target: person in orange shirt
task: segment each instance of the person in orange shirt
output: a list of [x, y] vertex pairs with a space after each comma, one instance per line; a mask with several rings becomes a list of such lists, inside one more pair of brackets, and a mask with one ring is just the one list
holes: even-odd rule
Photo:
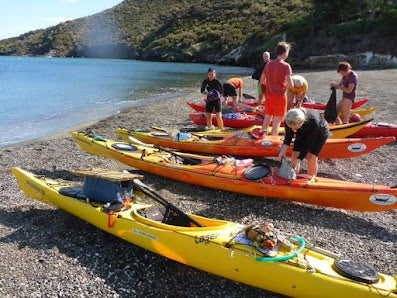
[[306, 80], [303, 76], [297, 75], [293, 75], [292, 78], [293, 83], [293, 87], [292, 88], [288, 88], [287, 95], [287, 99], [288, 101], [287, 106], [287, 110], [291, 109], [294, 105], [294, 103], [297, 108], [299, 108], [304, 99], [307, 94], [308, 88], [308, 84]]
[[[237, 105], [237, 102], [242, 102], [242, 96], [243, 90], [242, 92], [243, 86], [243, 80], [239, 78], [231, 78], [224, 84], [223, 85], [223, 93], [225, 104], [227, 104], [227, 100], [229, 96], [231, 96], [233, 100], [233, 105]], [[238, 90], [238, 99], [237, 96], [237, 88]]]
[[268, 62], [264, 70], [264, 74], [261, 78], [261, 84], [266, 85], [266, 100], [264, 105], [265, 111], [265, 115], [262, 127], [262, 133], [267, 135], [267, 130], [271, 120], [273, 120], [271, 135], [278, 135], [280, 125], [287, 110], [287, 96], [286, 94], [287, 88], [293, 88], [291, 65], [284, 61], [288, 58], [291, 45], [285, 42], [279, 42], [276, 48], [277, 59]]

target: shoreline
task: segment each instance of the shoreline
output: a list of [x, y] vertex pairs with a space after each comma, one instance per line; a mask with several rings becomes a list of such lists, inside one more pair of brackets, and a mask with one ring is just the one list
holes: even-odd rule
[[27, 144], [40, 141], [46, 141], [54, 139], [58, 139], [64, 137], [70, 136], [71, 132], [95, 125], [97, 123], [113, 117], [120, 113], [126, 113], [134, 108], [137, 108], [150, 105], [160, 101], [167, 100], [173, 97], [179, 97], [183, 94], [187, 94], [191, 93], [195, 89], [191, 88], [182, 88], [184, 89], [174, 92], [170, 93], [170, 92], [160, 94], [156, 94], [147, 99], [147, 103], [143, 100], [132, 101], [128, 107], [124, 107], [120, 109], [116, 110], [111, 114], [101, 118], [73, 125], [68, 128], [62, 128], [55, 132], [50, 133], [36, 138], [20, 141], [13, 143], [8, 144], [1, 146], [0, 144], [0, 149], [10, 147]]
[[[63, 211], [28, 198], [22, 193], [10, 171], [11, 166], [17, 166], [54, 179], [81, 181], [70, 173], [71, 170], [94, 167], [115, 170], [130, 169], [121, 163], [86, 154], [71, 139], [69, 130], [43, 138], [0, 148], [0, 258], [0, 293], [6, 297], [39, 295], [48, 296], [74, 296], [77, 290], [80, 295], [101, 297], [164, 296], [172, 294], [176, 296], [219, 297], [281, 297], [279, 295], [221, 278], [170, 260], [140, 248], [102, 231]], [[361, 213], [338, 209], [319, 207], [277, 199], [255, 197], [200, 187], [137, 171], [145, 176], [145, 182], [157, 190], [172, 203], [189, 213], [237, 222], [244, 224], [270, 222], [281, 231], [300, 235], [312, 243], [348, 258], [366, 263], [381, 272], [397, 275], [397, 210], [379, 213]], [[200, 102], [202, 97], [198, 88], [189, 90], [177, 97], [158, 101], [137, 107], [124, 109], [115, 115], [81, 126], [79, 130], [90, 129], [100, 136], [118, 140], [115, 127], [143, 128], [155, 125], [170, 128], [192, 125], [188, 116], [191, 110], [184, 102], [191, 101]], [[397, 170], [397, 146], [396, 142], [356, 159], [320, 161], [319, 175], [345, 180], [377, 183], [392, 186], [396, 184]], [[377, 121], [397, 123], [397, 90], [389, 85], [395, 81], [397, 71], [357, 71], [360, 78], [358, 98], [370, 97], [369, 106], [381, 106], [373, 115]], [[300, 72], [309, 80], [309, 96], [320, 102], [329, 98], [329, 82], [338, 78], [334, 71]], [[256, 85], [246, 78], [244, 92], [256, 95]]]

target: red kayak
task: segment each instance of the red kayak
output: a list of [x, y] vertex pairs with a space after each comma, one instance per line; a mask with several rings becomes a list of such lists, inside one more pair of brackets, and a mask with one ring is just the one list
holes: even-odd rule
[[[229, 104], [227, 106], [223, 106], [222, 108], [222, 112], [223, 114], [230, 113], [244, 113], [248, 115], [258, 115], [263, 117], [264, 115], [264, 108], [261, 106], [256, 106], [246, 105], [245, 102], [243, 104], [239, 104], [235, 106], [233, 106]], [[203, 104], [187, 102], [187, 103], [194, 111], [205, 113], [206, 109], [205, 104]]]
[[[222, 115], [223, 121], [225, 127], [238, 128], [244, 128], [255, 125], [263, 125], [263, 117], [244, 114], [238, 113], [231, 113]], [[188, 115], [196, 125], [201, 125], [206, 126], [206, 117], [204, 113], [192, 113]], [[217, 126], [217, 121], [215, 117], [212, 117], [212, 121], [213, 125]]]
[[[326, 103], [316, 103], [304, 102], [303, 104], [302, 102], [302, 107], [313, 109], [325, 110], [326, 106]], [[369, 99], [367, 98], [359, 100], [358, 100], [353, 103], [352, 108], [352, 109], [356, 109], [364, 105], [364, 104], [368, 103]]]
[[349, 137], [356, 137], [360, 138], [365, 137], [373, 137], [388, 136], [392, 136], [397, 137], [397, 125], [387, 123], [377, 122], [371, 122], [368, 124], [363, 128]]
[[[304, 102], [303, 104], [302, 102], [302, 107], [313, 109], [325, 110], [326, 107], [326, 103], [318, 103], [308, 102]], [[367, 98], [363, 98], [365, 99], [358, 100], [353, 103], [352, 108], [352, 109], [356, 109], [360, 107], [369, 102], [369, 99]], [[258, 104], [252, 101], [244, 101], [243, 103], [250, 106], [256, 107], [257, 105]], [[232, 106], [234, 104], [230, 101], [228, 101], [227, 104], [228, 106]]]
[[[370, 122], [369, 124], [360, 130], [349, 137], [356, 137], [360, 138], [367, 137], [382, 137], [393, 136], [397, 138], [397, 125], [385, 123]], [[249, 127], [255, 125], [263, 125], [263, 118], [259, 116], [250, 115], [238, 113], [232, 113], [230, 114], [226, 114], [222, 116], [225, 127], [238, 128], [244, 128]], [[189, 115], [191, 119], [196, 125], [206, 126], [206, 118], [204, 113], [191, 113]], [[217, 122], [215, 117], [212, 117], [212, 124], [217, 126]], [[282, 122], [282, 126], [284, 126]]]

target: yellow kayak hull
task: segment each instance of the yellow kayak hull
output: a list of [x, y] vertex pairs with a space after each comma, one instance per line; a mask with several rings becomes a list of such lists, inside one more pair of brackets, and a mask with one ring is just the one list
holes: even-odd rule
[[[85, 201], [61, 195], [59, 189], [68, 185], [53, 180], [40, 177], [18, 168], [13, 168], [12, 171], [21, 187], [28, 197], [53, 205], [80, 218], [97, 227], [120, 238], [143, 248], [181, 263], [233, 280], [260, 288], [294, 297], [396, 297], [397, 285], [396, 277], [379, 273], [380, 277], [378, 282], [370, 285], [352, 280], [342, 276], [335, 271], [333, 265], [338, 256], [315, 247], [307, 247], [297, 256], [287, 261], [273, 262], [257, 262], [256, 257], [262, 255], [253, 247], [248, 245], [236, 243], [229, 245], [234, 235], [245, 227], [232, 222], [217, 220], [191, 215], [189, 215], [205, 227], [182, 227], [170, 225], [148, 219], [140, 215], [138, 211], [149, 207], [150, 205], [136, 202], [131, 204], [129, 208], [119, 213], [119, 218], [113, 227], [108, 226], [108, 214], [104, 212], [102, 206], [93, 206]], [[276, 256], [283, 256], [289, 253], [280, 249]]]

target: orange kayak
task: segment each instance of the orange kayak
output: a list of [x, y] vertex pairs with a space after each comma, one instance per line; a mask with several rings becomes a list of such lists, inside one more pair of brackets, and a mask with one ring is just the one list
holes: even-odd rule
[[288, 180], [278, 176], [278, 169], [264, 164], [255, 165], [252, 159], [237, 160], [231, 157], [224, 157], [204, 156], [186, 153], [166, 151], [148, 146], [136, 145], [104, 139], [99, 136], [94, 137], [83, 133], [74, 132], [72, 135], [77, 144], [88, 153], [112, 159], [147, 172], [192, 184], [256, 196], [276, 198], [324, 206], [362, 211], [384, 211], [397, 208], [397, 188], [377, 185], [352, 182], [319, 177], [310, 182], [308, 175], [298, 175], [297, 180]]
[[[188, 132], [184, 133], [179, 131], [169, 132], [152, 131], [146, 132], [138, 130], [130, 130], [123, 128], [118, 128], [116, 131], [121, 138], [129, 143], [134, 142], [134, 138], [145, 143], [150, 143], [159, 146], [178, 149], [184, 151], [217, 154], [224, 154], [236, 156], [263, 157], [274, 157], [278, 156], [280, 148], [283, 143], [283, 137], [279, 136], [267, 136], [256, 139], [250, 130], [232, 131], [224, 131], [216, 130], [192, 133]], [[395, 141], [395, 137], [379, 137], [381, 138], [328, 139], [319, 156], [320, 159], [341, 159], [357, 157], [370, 152], [388, 143]], [[289, 157], [293, 150], [293, 143], [286, 152]]]

